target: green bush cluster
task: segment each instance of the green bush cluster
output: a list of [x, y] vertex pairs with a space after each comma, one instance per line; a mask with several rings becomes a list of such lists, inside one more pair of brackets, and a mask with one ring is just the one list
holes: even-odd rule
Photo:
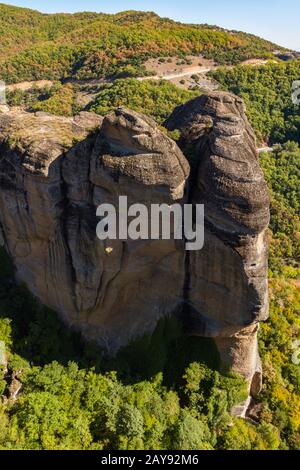
[[[178, 322], [173, 319], [161, 321], [153, 335], [138, 339], [109, 361], [103, 357], [101, 352], [96, 346], [85, 344], [77, 334], [71, 332], [60, 322], [55, 313], [40, 305], [28, 292], [25, 287], [15, 284], [13, 277], [13, 270], [7, 255], [1, 249], [0, 310], [0, 339], [6, 346], [9, 373], [21, 371], [22, 389], [16, 402], [5, 401], [0, 404], [0, 449], [210, 449], [227, 448], [256, 449], [278, 448], [280, 444], [275, 426], [269, 422], [256, 427], [231, 416], [230, 411], [234, 405], [241, 402], [247, 396], [247, 388], [243, 379], [231, 373], [221, 374], [218, 370], [219, 359], [212, 340], [185, 337]], [[0, 381], [1, 394], [7, 395], [8, 385], [2, 374]]]
[[40, 100], [33, 104], [31, 111], [42, 111], [50, 113], [55, 115], [66, 116], [72, 116], [76, 114], [79, 108], [76, 102], [76, 94], [74, 88], [72, 84], [68, 84], [63, 86], [59, 86], [54, 90], [52, 89], [48, 99], [44, 100]]

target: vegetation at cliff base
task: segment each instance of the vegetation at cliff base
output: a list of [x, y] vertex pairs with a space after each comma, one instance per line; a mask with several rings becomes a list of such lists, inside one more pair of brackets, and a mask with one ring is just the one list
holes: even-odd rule
[[270, 318], [268, 322], [261, 325], [260, 339], [259, 344], [263, 363], [264, 379], [263, 388], [259, 400], [261, 404], [261, 420], [274, 426], [281, 437], [281, 448], [300, 450], [300, 372], [299, 364], [292, 359], [294, 355], [297, 361], [299, 357], [299, 350], [294, 347], [300, 336], [300, 320], [299, 316], [300, 306], [299, 280], [289, 277], [285, 271], [285, 275], [277, 278], [271, 278], [269, 283], [270, 303]]
[[155, 119], [159, 124], [163, 123], [173, 110], [177, 106], [199, 95], [200, 91], [194, 91], [184, 90], [169, 82], [164, 80], [155, 81], [149, 80], [145, 81], [141, 81], [131, 78], [115, 80], [113, 83], [108, 83], [97, 85], [91, 85], [83, 88], [85, 94], [90, 94], [93, 98], [90, 103], [86, 106], [80, 104], [80, 96], [83, 92], [80, 86], [69, 83], [63, 85], [59, 82], [55, 82], [51, 87], [39, 88], [34, 87], [27, 90], [18, 89], [7, 92], [7, 102], [9, 106], [20, 106], [30, 112], [42, 111], [57, 115], [66, 116], [73, 116], [83, 109], [103, 115], [120, 106], [124, 106], [135, 111], [145, 114]]
[[[108, 362], [97, 348], [82, 342], [79, 336], [65, 328], [54, 313], [43, 307], [24, 288], [13, 281], [13, 269], [6, 254], [1, 250], [0, 317], [0, 340], [5, 343], [7, 356], [7, 373], [3, 373], [0, 384], [4, 399], [0, 405], [0, 449], [178, 449], [249, 448], [266, 449], [280, 446], [278, 430], [271, 424], [265, 423], [255, 426], [229, 416], [232, 407], [247, 397], [247, 389], [243, 379], [231, 373], [225, 374], [218, 372], [218, 355], [211, 340], [198, 338], [186, 338], [176, 320], [167, 320], [160, 322], [154, 334], [138, 340], [119, 353], [116, 358]], [[22, 388], [16, 402], [11, 397], [10, 392], [19, 379], [22, 383]], [[173, 368], [176, 361], [176, 374]]]

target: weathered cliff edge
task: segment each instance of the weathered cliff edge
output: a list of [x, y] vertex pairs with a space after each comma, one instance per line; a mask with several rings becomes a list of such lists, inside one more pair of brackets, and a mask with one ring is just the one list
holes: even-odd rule
[[[253, 395], [259, 390], [261, 377], [257, 343], [258, 322], [268, 316], [266, 230], [269, 220], [269, 202], [267, 188], [257, 160], [254, 136], [245, 115], [242, 101], [231, 94], [216, 92], [201, 97], [176, 109], [165, 125], [170, 129], [180, 129], [182, 134], [180, 145], [193, 152], [193, 172], [189, 178], [190, 166], [179, 147], [149, 118], [123, 108], [109, 114], [104, 119], [90, 113], [82, 113], [74, 118], [60, 118], [42, 113], [32, 114], [13, 109], [0, 112], [0, 240], [15, 262], [18, 276], [41, 301], [59, 312], [68, 324], [79, 329], [88, 338], [96, 340], [111, 354], [135, 337], [152, 331], [161, 317], [184, 311], [191, 334], [214, 337], [223, 363], [246, 376]], [[96, 238], [96, 207], [103, 202], [113, 203], [117, 208], [119, 195], [128, 195], [128, 203], [183, 203], [187, 201], [205, 204], [205, 245], [201, 251], [185, 252], [184, 242], [171, 240], [101, 241]]]

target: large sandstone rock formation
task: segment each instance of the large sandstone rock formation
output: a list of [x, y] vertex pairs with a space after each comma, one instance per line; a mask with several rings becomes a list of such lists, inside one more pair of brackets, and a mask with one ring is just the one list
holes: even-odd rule
[[[0, 240], [14, 260], [18, 276], [42, 302], [58, 311], [70, 325], [80, 329], [87, 338], [95, 339], [111, 354], [136, 336], [153, 331], [159, 318], [184, 310], [191, 333], [215, 338], [224, 365], [232, 367], [247, 378], [254, 394], [258, 390], [260, 381], [256, 334], [259, 321], [267, 317], [267, 247], [265, 233], [268, 222], [268, 193], [257, 159], [254, 136], [245, 116], [242, 102], [232, 95], [216, 92], [197, 99], [175, 110], [166, 125], [170, 129], [180, 129], [182, 133], [181, 145], [193, 150], [193, 172], [189, 178], [190, 165], [179, 147], [150, 118], [122, 108], [102, 118], [90, 113], [82, 113], [73, 119], [56, 117], [42, 113], [33, 114], [5, 109], [0, 114]], [[101, 203], [113, 203], [117, 208], [119, 195], [128, 196], [128, 204], [177, 203], [205, 203], [206, 223], [204, 249], [186, 253], [183, 240], [114, 240], [102, 242], [96, 236], [96, 207]]]

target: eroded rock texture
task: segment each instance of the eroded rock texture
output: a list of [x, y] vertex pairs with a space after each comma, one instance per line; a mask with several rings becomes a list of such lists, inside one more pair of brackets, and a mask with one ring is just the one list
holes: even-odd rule
[[260, 366], [257, 344], [258, 322], [268, 317], [267, 268], [267, 248], [266, 231], [269, 221], [269, 199], [267, 187], [258, 162], [254, 134], [247, 120], [242, 100], [232, 94], [216, 92], [195, 99], [175, 109], [165, 125], [171, 130], [177, 129], [181, 131], [181, 146], [192, 148], [194, 180], [190, 192], [190, 199], [195, 203], [203, 203], [205, 207], [205, 246], [203, 250], [190, 253], [190, 283], [187, 300], [191, 308], [193, 332], [214, 337], [224, 363], [232, 366], [250, 380], [254, 377], [252, 387], [253, 394], [259, 388]]
[[[183, 307], [192, 333], [215, 338], [224, 364], [232, 367], [248, 379], [254, 394], [259, 388], [260, 377], [256, 335], [259, 321], [267, 317], [267, 247], [265, 232], [269, 219], [267, 190], [257, 159], [254, 136], [246, 119], [241, 100], [229, 94], [216, 92], [197, 99], [175, 110], [167, 123], [168, 129], [180, 129], [182, 133], [182, 148], [188, 145], [194, 154], [192, 174], [189, 178], [190, 165], [177, 145], [149, 118], [122, 108], [102, 118], [90, 113], [82, 113], [73, 119], [56, 117], [42, 113], [33, 114], [5, 109], [0, 114], [0, 240], [14, 260], [18, 276], [42, 302], [60, 312], [68, 324], [81, 330], [86, 337], [95, 339], [111, 353], [133, 338], [154, 329], [159, 318], [173, 314]], [[113, 203], [117, 208], [119, 195], [128, 196], [128, 203], [168, 203], [205, 203], [206, 222], [204, 247], [201, 251], [185, 253], [184, 241], [164, 240], [120, 240], [101, 242], [96, 236], [96, 207], [101, 203]]]

